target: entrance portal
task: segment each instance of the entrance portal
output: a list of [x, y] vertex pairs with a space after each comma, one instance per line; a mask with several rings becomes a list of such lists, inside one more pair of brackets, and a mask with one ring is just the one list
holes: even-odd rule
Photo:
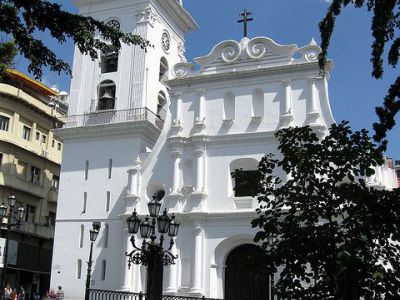
[[266, 270], [266, 265], [267, 257], [264, 251], [258, 246], [250, 244], [244, 244], [233, 249], [229, 254], [226, 260], [225, 279], [225, 300], [270, 300], [270, 275]]

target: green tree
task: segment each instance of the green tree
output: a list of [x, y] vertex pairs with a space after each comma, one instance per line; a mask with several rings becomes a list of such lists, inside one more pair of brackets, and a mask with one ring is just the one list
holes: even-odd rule
[[14, 59], [17, 54], [17, 51], [16, 46], [14, 42], [4, 42], [0, 43], [0, 79], [2, 79], [4, 70], [11, 67], [13, 64]]
[[271, 154], [264, 157], [259, 165], [258, 188], [260, 207], [257, 211], [259, 216], [252, 221], [252, 226], [259, 229], [255, 236], [255, 242], [261, 242], [269, 258], [268, 269], [272, 272], [281, 272], [275, 288], [275, 293], [284, 299], [333, 299], [342, 300], [377, 299], [397, 299], [400, 292], [400, 189], [391, 191], [372, 188], [366, 182], [368, 177], [374, 174], [373, 167], [383, 163], [382, 155], [370, 139], [366, 130], [352, 133], [347, 123], [332, 126], [328, 135], [321, 139], [308, 127], [283, 129], [276, 133], [282, 158], [278, 159]]
[[[400, 39], [399, 35], [400, 23], [400, 4], [398, 0], [333, 0], [324, 19], [319, 24], [322, 42], [321, 44], [322, 52], [320, 56], [320, 65], [322, 69], [325, 64], [329, 45], [336, 21], [336, 17], [340, 15], [343, 8], [349, 5], [353, 5], [357, 8], [365, 7], [373, 13], [371, 24], [371, 29], [373, 40], [371, 47], [372, 76], [377, 79], [382, 77], [384, 72], [385, 48], [389, 47], [387, 54], [387, 60], [388, 64], [396, 69], [399, 59]], [[384, 99], [382, 106], [375, 107], [380, 122], [375, 122], [373, 126], [375, 133], [373, 137], [375, 141], [380, 143], [380, 149], [385, 150], [387, 146], [387, 132], [395, 126], [395, 118], [400, 109], [400, 75], [390, 87], [387, 94]]]
[[[139, 36], [130, 33], [126, 34], [121, 32], [117, 29], [107, 26], [102, 22], [89, 17], [79, 15], [64, 11], [60, 5], [43, 0], [0, 0], [0, 31], [6, 34], [12, 38], [20, 54], [26, 58], [30, 63], [27, 70], [37, 78], [41, 78], [43, 67], [48, 67], [51, 71], [71, 73], [70, 65], [61, 59], [39, 39], [36, 37], [38, 32], [47, 32], [62, 45], [68, 38], [72, 39], [82, 53], [89, 54], [92, 59], [97, 59], [99, 51], [107, 51], [107, 46], [106, 39], [119, 49], [122, 43], [138, 45], [143, 48], [148, 47], [148, 42]], [[4, 71], [3, 66], [0, 64], [0, 72]], [[96, 37], [101, 35], [104, 39]]]

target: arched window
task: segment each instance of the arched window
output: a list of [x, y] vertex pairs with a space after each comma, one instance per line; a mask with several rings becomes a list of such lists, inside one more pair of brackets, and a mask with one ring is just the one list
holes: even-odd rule
[[110, 80], [106, 80], [102, 82], [101, 81], [99, 88], [99, 94], [98, 105], [97, 110], [105, 110], [114, 109], [115, 107], [115, 100], [116, 86], [114, 82]]
[[251, 158], [240, 158], [242, 159], [237, 159], [231, 162], [230, 167], [230, 171], [232, 182], [233, 197], [244, 197], [249, 196], [254, 197], [256, 193], [256, 184], [255, 180], [257, 172], [258, 166], [258, 160]]
[[156, 113], [158, 117], [162, 120], [165, 120], [166, 112], [166, 107], [167, 101], [165, 93], [162, 91], [160, 91], [158, 95], [157, 113]]
[[101, 73], [105, 73], [116, 72], [118, 69], [118, 50], [115, 46], [111, 45], [107, 47], [107, 50], [101, 53]]
[[159, 80], [159, 81], [163, 81], [167, 79], [168, 66], [168, 62], [166, 58], [164, 57], [163, 56], [160, 60]]

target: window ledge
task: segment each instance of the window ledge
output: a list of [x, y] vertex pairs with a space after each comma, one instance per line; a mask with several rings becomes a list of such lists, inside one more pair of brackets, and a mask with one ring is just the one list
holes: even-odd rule
[[248, 196], [244, 196], [242, 197], [232, 197], [235, 204], [236, 209], [253, 209], [254, 197]]

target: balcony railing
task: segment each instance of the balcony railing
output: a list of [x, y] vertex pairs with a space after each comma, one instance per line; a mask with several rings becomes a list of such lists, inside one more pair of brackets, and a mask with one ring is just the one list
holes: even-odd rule
[[63, 128], [68, 128], [90, 126], [121, 123], [132, 122], [144, 120], [147, 120], [158, 128], [161, 129], [163, 125], [163, 120], [157, 115], [147, 108], [145, 107], [143, 108], [136, 108], [124, 110], [110, 110], [98, 111], [90, 113], [79, 115], [72, 115], [65, 117], [64, 122]]
[[202, 297], [194, 297], [182, 296], [168, 295], [156, 296], [150, 297], [143, 293], [135, 293], [119, 291], [103, 290], [94, 289], [90, 289], [89, 300], [220, 300], [218, 299], [213, 299]]

